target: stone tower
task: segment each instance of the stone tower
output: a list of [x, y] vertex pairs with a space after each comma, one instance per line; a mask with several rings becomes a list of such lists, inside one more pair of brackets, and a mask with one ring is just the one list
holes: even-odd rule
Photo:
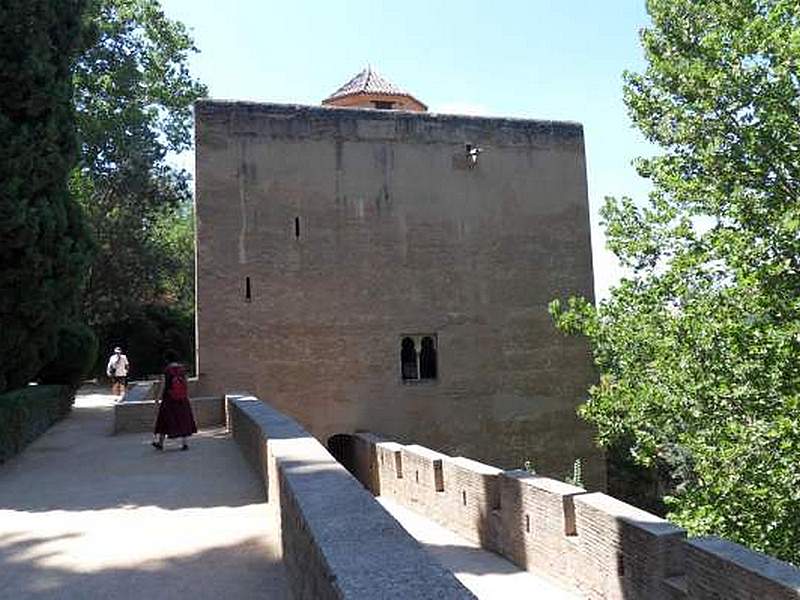
[[564, 478], [576, 458], [584, 459], [584, 481], [598, 488], [605, 485], [603, 459], [592, 443], [592, 430], [574, 414], [595, 377], [588, 349], [579, 339], [562, 336], [554, 327], [546, 306], [554, 298], [578, 294], [592, 299], [593, 287], [583, 130], [577, 123], [428, 114], [423, 103], [366, 68], [318, 107], [205, 100], [196, 103], [197, 320], [198, 364], [201, 392], [250, 391], [289, 414], [325, 443], [332, 435], [367, 430], [504, 467], [516, 467], [530, 460], [538, 472]]

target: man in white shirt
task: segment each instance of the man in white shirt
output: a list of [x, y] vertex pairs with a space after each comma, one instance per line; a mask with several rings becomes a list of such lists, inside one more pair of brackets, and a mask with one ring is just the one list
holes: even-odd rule
[[116, 396], [122, 396], [126, 390], [127, 380], [130, 365], [126, 355], [123, 355], [121, 347], [115, 347], [114, 352], [109, 359], [107, 369], [107, 375], [112, 379], [112, 394]]

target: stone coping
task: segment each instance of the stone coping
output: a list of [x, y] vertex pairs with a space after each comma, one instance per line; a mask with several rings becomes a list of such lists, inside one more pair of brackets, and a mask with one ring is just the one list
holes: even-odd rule
[[799, 593], [800, 593], [800, 571], [790, 564], [766, 555], [754, 552], [736, 543], [714, 536], [708, 536], [689, 540], [688, 544], [701, 551], [713, 555], [723, 561], [730, 562], [751, 573], [778, 583]]
[[440, 567], [354, 477], [328, 453], [324, 446], [288, 417], [253, 396], [227, 395], [226, 404], [233, 435], [253, 464], [266, 457], [261, 469], [269, 490], [268, 503], [279, 512], [284, 561], [295, 598], [399, 599], [418, 598], [475, 598], [451, 573]]
[[[431, 142], [453, 143], [469, 141], [509, 147], [513, 146], [526, 147], [546, 145], [548, 140], [557, 140], [571, 144], [583, 145], [583, 126], [578, 122], [498, 117], [491, 117], [363, 108], [270, 103], [217, 99], [202, 99], [195, 102], [196, 120], [200, 122], [220, 121], [227, 124], [233, 134], [249, 134], [256, 128], [260, 133], [269, 137], [292, 138], [328, 138], [332, 130], [340, 140], [361, 141], [368, 139], [381, 139], [399, 141], [406, 139]], [[360, 130], [358, 122], [375, 124], [377, 128]], [[259, 128], [268, 121], [272, 126]]]

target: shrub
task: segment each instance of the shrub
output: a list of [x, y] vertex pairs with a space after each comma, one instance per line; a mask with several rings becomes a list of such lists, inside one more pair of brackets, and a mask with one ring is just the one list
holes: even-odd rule
[[76, 387], [90, 372], [97, 359], [98, 347], [98, 340], [92, 329], [80, 322], [70, 322], [60, 328], [58, 334], [57, 350], [56, 357], [42, 369], [39, 375], [39, 381], [45, 384], [61, 384]]
[[74, 388], [69, 386], [49, 385], [36, 385], [0, 394], [0, 463], [17, 454], [46, 430], [54, 423], [68, 414], [74, 401]]

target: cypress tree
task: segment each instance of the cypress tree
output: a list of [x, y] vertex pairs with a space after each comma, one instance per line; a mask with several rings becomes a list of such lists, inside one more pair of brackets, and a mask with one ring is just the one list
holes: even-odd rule
[[58, 328], [76, 313], [93, 248], [80, 208], [68, 193], [68, 180], [76, 161], [77, 147], [72, 99], [72, 62], [80, 40], [82, 0], [4, 0], [0, 7], [0, 170], [0, 392], [25, 385], [56, 353]]

